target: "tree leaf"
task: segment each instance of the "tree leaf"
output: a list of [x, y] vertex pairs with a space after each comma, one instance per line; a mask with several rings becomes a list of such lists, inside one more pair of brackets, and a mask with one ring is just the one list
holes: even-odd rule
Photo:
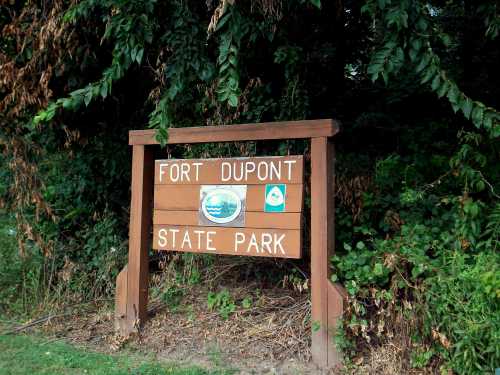
[[449, 82], [446, 80], [445, 80], [437, 92], [438, 97], [441, 98], [445, 95], [449, 88]]
[[[447, 96], [447, 97], [452, 104], [457, 104], [458, 100], [459, 92], [457, 87], [453, 82], [450, 86]], [[456, 110], [455, 111], [456, 113]]]
[[437, 91], [441, 84], [440, 74], [436, 74], [433, 80], [432, 79], [431, 87], [433, 91]]
[[103, 99], [107, 97], [108, 91], [108, 86], [106, 81], [103, 81], [100, 86], [100, 94]]
[[64, 99], [63, 99], [62, 103], [62, 107], [65, 109], [70, 109], [72, 106], [73, 102], [71, 98], [66, 98]]
[[483, 119], [483, 108], [480, 104], [476, 104], [472, 112], [472, 120], [476, 127], [480, 127], [482, 125]]
[[376, 276], [380, 276], [383, 275], [383, 265], [380, 263], [376, 263], [374, 266], [374, 267], [373, 271]]
[[485, 114], [484, 112], [483, 121], [483, 125], [485, 129], [489, 130], [492, 126], [492, 114], [488, 111], [487, 110]]
[[233, 107], [237, 107], [238, 105], [238, 96], [233, 93], [230, 93], [228, 97], [228, 101], [229, 105]]
[[310, 1], [313, 5], [319, 9], [321, 9], [321, 0], [310, 0]]
[[468, 120], [470, 117], [473, 106], [473, 103], [470, 98], [465, 98], [465, 99], [462, 103], [462, 104], [461, 108], [464, 115]]
[[421, 81], [422, 84], [426, 83], [436, 74], [436, 70], [434, 66], [430, 65], [425, 71], [425, 72]]
[[92, 92], [91, 88], [88, 88], [86, 93], [84, 97], [84, 102], [86, 106], [88, 106], [92, 99]]
[[430, 60], [430, 56], [428, 54], [424, 54], [419, 64], [415, 69], [417, 73], [419, 73], [424, 70], [424, 68], [428, 65]]
[[139, 65], [141, 62], [143, 57], [144, 51], [144, 50], [142, 47], [137, 53], [136, 57], [136, 61]]

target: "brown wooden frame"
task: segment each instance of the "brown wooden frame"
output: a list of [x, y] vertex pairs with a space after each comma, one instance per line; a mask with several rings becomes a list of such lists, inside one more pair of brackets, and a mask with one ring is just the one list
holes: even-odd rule
[[[330, 119], [294, 121], [252, 124], [175, 128], [169, 129], [169, 138], [167, 144], [177, 144], [246, 141], [281, 139], [311, 139], [311, 292], [312, 314], [312, 357], [314, 362], [323, 368], [337, 366], [341, 361], [340, 355], [334, 344], [334, 334], [339, 318], [342, 314], [345, 292], [341, 285], [330, 282], [330, 273], [329, 260], [334, 251], [334, 150], [332, 138], [339, 130], [337, 122]], [[129, 132], [129, 144], [133, 146], [128, 265], [120, 273], [117, 279], [115, 324], [117, 330], [126, 336], [138, 329], [147, 319], [148, 280], [148, 252], [151, 245], [152, 201], [154, 182], [154, 172], [153, 147], [160, 144], [155, 137], [155, 130], [135, 130]]]

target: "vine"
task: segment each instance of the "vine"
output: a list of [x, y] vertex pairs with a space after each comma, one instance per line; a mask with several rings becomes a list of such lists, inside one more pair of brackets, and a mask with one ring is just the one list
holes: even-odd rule
[[219, 68], [218, 73], [218, 84], [217, 89], [218, 99], [221, 103], [225, 103], [234, 108], [238, 106], [241, 91], [239, 85], [240, 80], [239, 71], [238, 55], [241, 48], [241, 44], [242, 38], [249, 32], [249, 21], [242, 16], [237, 6], [233, 4], [227, 4], [227, 8], [218, 21], [215, 30], [219, 35], [219, 50], [217, 62]]
[[156, 26], [154, 14], [154, 6], [157, 0], [116, 0], [110, 1], [86, 0], [70, 8], [64, 15], [64, 21], [75, 24], [81, 19], [86, 19], [92, 16], [94, 11], [101, 7], [108, 14], [102, 18], [106, 23], [106, 28], [102, 40], [114, 39], [111, 65], [103, 71], [101, 79], [89, 84], [85, 87], [71, 92], [68, 97], [58, 99], [36, 115], [31, 123], [35, 125], [52, 120], [58, 109], [62, 108], [75, 111], [83, 105], [87, 106], [94, 100], [100, 97], [104, 99], [111, 93], [113, 83], [123, 77], [125, 73], [134, 63], [140, 66], [147, 45], [152, 43], [153, 37], [153, 31]]
[[172, 16], [171, 25], [160, 39], [161, 44], [169, 50], [168, 63], [160, 62], [159, 79], [163, 82], [165, 87], [154, 109], [149, 116], [148, 127], [157, 129], [157, 138], [163, 146], [168, 138], [168, 128], [174, 124], [175, 115], [182, 106], [188, 103], [192, 104], [195, 98], [193, 87], [195, 87], [200, 83], [208, 84], [213, 78], [215, 71], [214, 64], [207, 58], [206, 48], [203, 44], [203, 37], [204, 29], [200, 26], [201, 22], [193, 14], [186, 3], [180, 3], [175, 6]]
[[[446, 34], [439, 32], [432, 22], [432, 9], [430, 5], [424, 5], [420, 2], [407, 0], [395, 2], [388, 0], [368, 0], [361, 10], [373, 18], [375, 23], [381, 24], [384, 34], [382, 45], [373, 55], [368, 68], [368, 72], [374, 82], [380, 77], [387, 83], [390, 76], [398, 73], [406, 63], [410, 62], [415, 72], [419, 75], [421, 83], [429, 85], [431, 89], [439, 98], [446, 97], [453, 108], [454, 112], [461, 111], [465, 118], [472, 121], [475, 126], [486, 130], [492, 138], [500, 137], [500, 114], [497, 110], [471, 98], [464, 94], [441, 66], [441, 60], [434, 50], [431, 41], [433, 37], [438, 36], [447, 46], [449, 38]], [[498, 17], [490, 17], [487, 21], [487, 35], [492, 38], [496, 38]]]

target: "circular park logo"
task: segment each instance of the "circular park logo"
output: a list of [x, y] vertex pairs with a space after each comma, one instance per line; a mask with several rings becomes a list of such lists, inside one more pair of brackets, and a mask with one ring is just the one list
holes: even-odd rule
[[221, 188], [219, 189], [213, 190], [207, 193], [202, 202], [201, 208], [204, 216], [210, 221], [219, 224], [223, 224], [228, 223], [237, 218], [241, 211], [242, 207], [241, 201], [238, 195], [233, 191]]

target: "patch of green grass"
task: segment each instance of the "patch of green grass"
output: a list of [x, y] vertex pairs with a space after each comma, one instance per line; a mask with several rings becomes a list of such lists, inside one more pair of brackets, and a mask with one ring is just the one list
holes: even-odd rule
[[26, 319], [34, 309], [38, 307], [44, 295], [42, 272], [44, 268], [44, 257], [30, 246], [26, 246], [24, 259], [20, 256], [16, 237], [16, 228], [14, 218], [7, 212], [0, 210], [0, 316], [11, 319], [14, 318], [21, 321]]
[[75, 374], [112, 375], [130, 374], [139, 375], [156, 375], [160, 374], [177, 375], [223, 375], [235, 373], [228, 370], [207, 370], [196, 367], [180, 367], [176, 365], [168, 365], [146, 358], [135, 355], [109, 355], [87, 351], [62, 342], [49, 342], [45, 339], [25, 335], [11, 336], [0, 336], [0, 375], [7, 375], [33, 374], [42, 375]]

